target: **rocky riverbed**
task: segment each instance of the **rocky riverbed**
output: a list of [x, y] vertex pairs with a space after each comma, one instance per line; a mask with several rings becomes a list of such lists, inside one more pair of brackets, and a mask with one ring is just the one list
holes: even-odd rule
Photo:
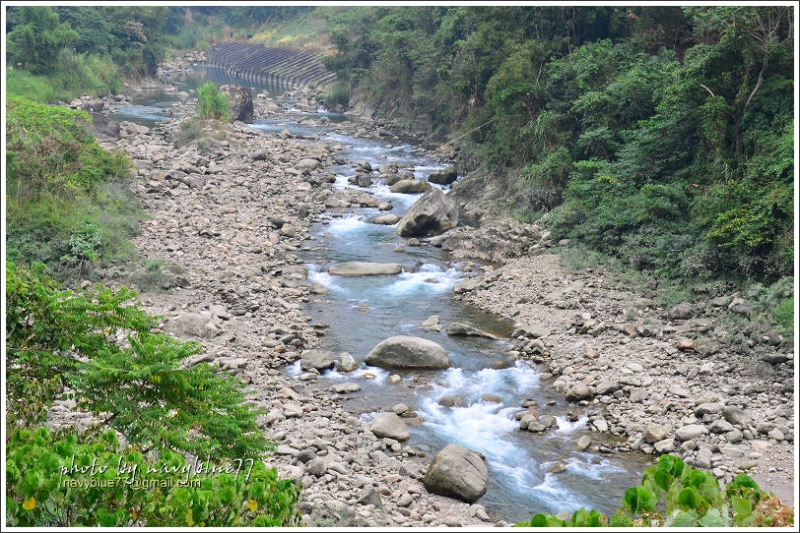
[[[152, 128], [123, 122], [118, 139], [109, 135], [104, 144], [130, 153], [136, 172], [133, 188], [148, 216], [134, 242], [146, 264], [113, 266], [99, 273], [107, 285], [137, 284], [143, 309], [164, 317], [161, 328], [180, 339], [201, 341], [204, 352], [186, 364], [211, 361], [248, 384], [251, 402], [269, 413], [259, 421], [267, 435], [279, 444], [267, 462], [305, 486], [300, 507], [307, 525], [374, 526], [472, 526], [509, 525], [480, 506], [428, 493], [422, 481], [431, 458], [415, 450], [414, 443], [376, 435], [364, 421], [342, 409], [341, 393], [318, 386], [312, 371], [296, 379], [281, 376], [279, 369], [319, 346], [328, 326], [309, 318], [303, 305], [327, 290], [308, 281], [306, 268], [297, 253], [318, 216], [331, 207], [379, 206], [379, 200], [358, 190], [335, 190], [327, 166], [342, 163], [341, 146], [315, 137], [298, 137], [286, 131], [268, 134], [241, 123], [211, 126], [187, 140], [184, 118], [195, 114], [192, 98], [173, 108], [173, 117]], [[543, 373], [544, 382], [575, 404], [575, 412], [588, 415], [593, 436], [575, 444], [605, 453], [636, 449], [648, 454], [673, 453], [727, 481], [738, 472], [747, 472], [787, 503], [794, 503], [794, 353], [780, 338], [767, 336], [748, 354], [725, 345], [722, 318], [729, 313], [746, 314], [747, 302], [732, 293], [667, 309], [658, 306], [649, 295], [610, 285], [603, 271], [567, 272], [549, 250], [554, 244], [541, 226], [487, 218], [480, 228], [463, 225], [429, 241], [445, 249], [478, 273], [457, 285], [454, 297], [517, 322], [510, 356], [535, 361]], [[338, 125], [340, 133], [394, 140], [386, 125], [365, 123]], [[520, 431], [546, 431], [534, 408], [520, 416]], [[256, 116], [280, 116], [280, 107], [266, 97], [255, 97]], [[480, 210], [470, 198], [459, 198], [468, 211]]]

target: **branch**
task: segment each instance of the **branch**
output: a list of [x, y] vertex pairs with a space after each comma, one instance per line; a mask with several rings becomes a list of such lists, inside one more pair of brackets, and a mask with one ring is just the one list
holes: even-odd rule
[[700, 86], [707, 90], [711, 95], [713, 97], [717, 96], [710, 89], [705, 85], [701, 83]]

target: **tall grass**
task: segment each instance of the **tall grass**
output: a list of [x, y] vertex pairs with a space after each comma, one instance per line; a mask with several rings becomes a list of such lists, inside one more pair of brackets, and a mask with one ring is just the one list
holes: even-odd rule
[[47, 76], [35, 76], [23, 70], [8, 67], [6, 75], [7, 96], [21, 96], [39, 103], [54, 104], [60, 102], [69, 102], [86, 94], [99, 97], [120, 92], [123, 87], [123, 78], [121, 70], [109, 57], [83, 54], [78, 54], [70, 50], [63, 50], [59, 57], [58, 68]]

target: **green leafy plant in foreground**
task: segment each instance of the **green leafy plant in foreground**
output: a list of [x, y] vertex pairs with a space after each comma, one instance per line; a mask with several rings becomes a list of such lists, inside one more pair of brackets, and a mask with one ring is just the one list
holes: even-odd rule
[[227, 121], [230, 117], [227, 99], [223, 93], [211, 82], [205, 82], [198, 90], [197, 116], [202, 119], [214, 119], [223, 121]]
[[294, 508], [299, 496], [299, 488], [290, 480], [280, 479], [275, 468], [267, 468], [260, 460], [227, 463], [212, 471], [187, 460], [179, 453], [163, 452], [158, 459], [145, 455], [134, 446], [121, 447], [114, 432], [109, 430], [101, 435], [68, 435], [57, 438], [45, 427], [34, 430], [16, 430], [9, 440], [6, 464], [7, 521], [10, 526], [82, 526], [129, 527], [134, 525], [183, 527], [190, 526], [230, 527], [235, 526], [298, 526], [299, 515]]
[[588, 511], [582, 508], [576, 511], [566, 520], [544, 513], [537, 514], [530, 521], [517, 523], [516, 527], [759, 527], [786, 527], [794, 524], [794, 511], [783, 504], [773, 495], [762, 491], [754, 480], [745, 474], [738, 475], [722, 490], [712, 473], [691, 468], [678, 457], [663, 454], [659, 459], [658, 464], [644, 471], [641, 485], [627, 489], [620, 509], [609, 518], [595, 510]]

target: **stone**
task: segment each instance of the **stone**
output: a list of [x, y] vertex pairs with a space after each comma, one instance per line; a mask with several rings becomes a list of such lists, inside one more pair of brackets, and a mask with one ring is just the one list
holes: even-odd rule
[[219, 329], [211, 322], [211, 314], [207, 312], [199, 313], [189, 312], [170, 319], [164, 325], [164, 331], [171, 333], [179, 337], [188, 338], [192, 337], [213, 338], [219, 333]]
[[706, 447], [701, 447], [698, 451], [695, 460], [695, 466], [701, 469], [705, 469], [707, 470], [711, 468], [712, 464], [711, 460], [713, 455], [712, 451]]
[[734, 406], [726, 406], [722, 411], [722, 415], [725, 420], [734, 425], [745, 426], [751, 426], [753, 422], [752, 418], [741, 409]]
[[679, 319], [681, 320], [690, 318], [694, 315], [694, 310], [691, 304], [687, 303], [681, 303], [671, 308], [668, 314], [670, 318], [675, 319]]
[[382, 225], [393, 225], [400, 221], [401, 216], [396, 214], [385, 214], [373, 218], [368, 221], [370, 223]]
[[678, 440], [683, 441], [692, 440], [697, 438], [707, 433], [708, 431], [706, 427], [702, 425], [696, 424], [691, 424], [682, 427], [676, 430], [675, 434]]
[[327, 390], [340, 394], [346, 394], [356, 392], [362, 389], [359, 383], [352, 382], [346, 382], [333, 385]]
[[338, 362], [337, 366], [340, 371], [346, 372], [350, 372], [357, 369], [359, 365], [358, 361], [348, 352], [342, 352], [339, 356]]
[[463, 323], [457, 322], [451, 322], [447, 329], [447, 334], [450, 336], [475, 336], [496, 339], [494, 335]]
[[723, 419], [719, 419], [713, 422], [709, 428], [710, 432], [718, 434], [732, 432], [735, 428], [731, 423]]
[[567, 390], [565, 396], [566, 400], [570, 402], [576, 402], [589, 399], [593, 396], [593, 392], [587, 384], [583, 382], [575, 382]]
[[380, 275], [395, 275], [402, 272], [402, 265], [394, 263], [358, 262], [344, 262], [331, 265], [328, 270], [329, 274], [340, 276], [349, 277]]
[[380, 494], [374, 487], [369, 487], [364, 489], [358, 494], [357, 499], [357, 503], [364, 505], [372, 505], [376, 508], [383, 508], [382, 498]]
[[438, 235], [456, 227], [458, 223], [459, 208], [457, 202], [437, 188], [432, 188], [418, 199], [397, 224], [396, 233], [402, 237], [429, 236]]
[[370, 427], [370, 431], [379, 438], [391, 438], [401, 442], [409, 439], [410, 435], [406, 424], [402, 421], [398, 415], [392, 412], [384, 412], [378, 414]]
[[583, 451], [587, 449], [591, 444], [592, 440], [589, 436], [584, 435], [579, 438], [576, 444], [576, 447], [578, 451]]
[[667, 429], [663, 426], [651, 426], [646, 429], [644, 436], [645, 442], [649, 444], [653, 444], [657, 442], [665, 439], [667, 435]]
[[219, 88], [219, 92], [226, 96], [228, 107], [232, 121], [240, 121], [248, 124], [253, 122], [254, 114], [252, 94], [249, 88], [237, 85], [224, 85]]
[[310, 350], [303, 353], [300, 365], [302, 370], [309, 371], [313, 369], [321, 373], [333, 369], [335, 365], [333, 353], [321, 350]]
[[678, 350], [683, 351], [690, 351], [695, 350], [696, 346], [695, 342], [689, 339], [682, 339], [677, 345]]
[[447, 350], [435, 342], [422, 338], [402, 335], [398, 335], [383, 340], [370, 351], [364, 361], [369, 365], [387, 368], [408, 368], [431, 369], [449, 368], [450, 362]]
[[313, 476], [319, 477], [324, 475], [328, 469], [328, 461], [326, 456], [317, 456], [312, 459], [306, 463], [306, 469], [307, 473]]
[[664, 454], [673, 451], [675, 447], [675, 443], [673, 438], [668, 438], [657, 442], [653, 444], [654, 449], [660, 454]]
[[454, 167], [449, 167], [442, 170], [438, 170], [433, 172], [428, 176], [427, 180], [429, 183], [433, 183], [443, 185], [448, 185], [456, 181], [458, 174]]
[[438, 325], [439, 323], [439, 315], [432, 315], [427, 319], [423, 322], [421, 324], [422, 327], [430, 328]]
[[707, 414], [717, 414], [721, 412], [724, 408], [724, 404], [717, 402], [707, 402], [699, 405], [695, 408], [695, 414], [697, 417], [701, 417]]
[[422, 193], [431, 189], [431, 185], [426, 181], [414, 179], [403, 179], [390, 186], [390, 191], [393, 193], [404, 193], [409, 194]]
[[752, 303], [746, 301], [740, 298], [734, 298], [734, 300], [730, 303], [728, 307], [729, 311], [741, 315], [746, 316], [750, 316], [753, 312], [753, 307]]
[[450, 444], [436, 454], [433, 461], [429, 466], [424, 479], [424, 484], [427, 490], [434, 494], [456, 498], [472, 504], [487, 492], [489, 477], [488, 467], [484, 456], [477, 451], [471, 450], [457, 444]]

